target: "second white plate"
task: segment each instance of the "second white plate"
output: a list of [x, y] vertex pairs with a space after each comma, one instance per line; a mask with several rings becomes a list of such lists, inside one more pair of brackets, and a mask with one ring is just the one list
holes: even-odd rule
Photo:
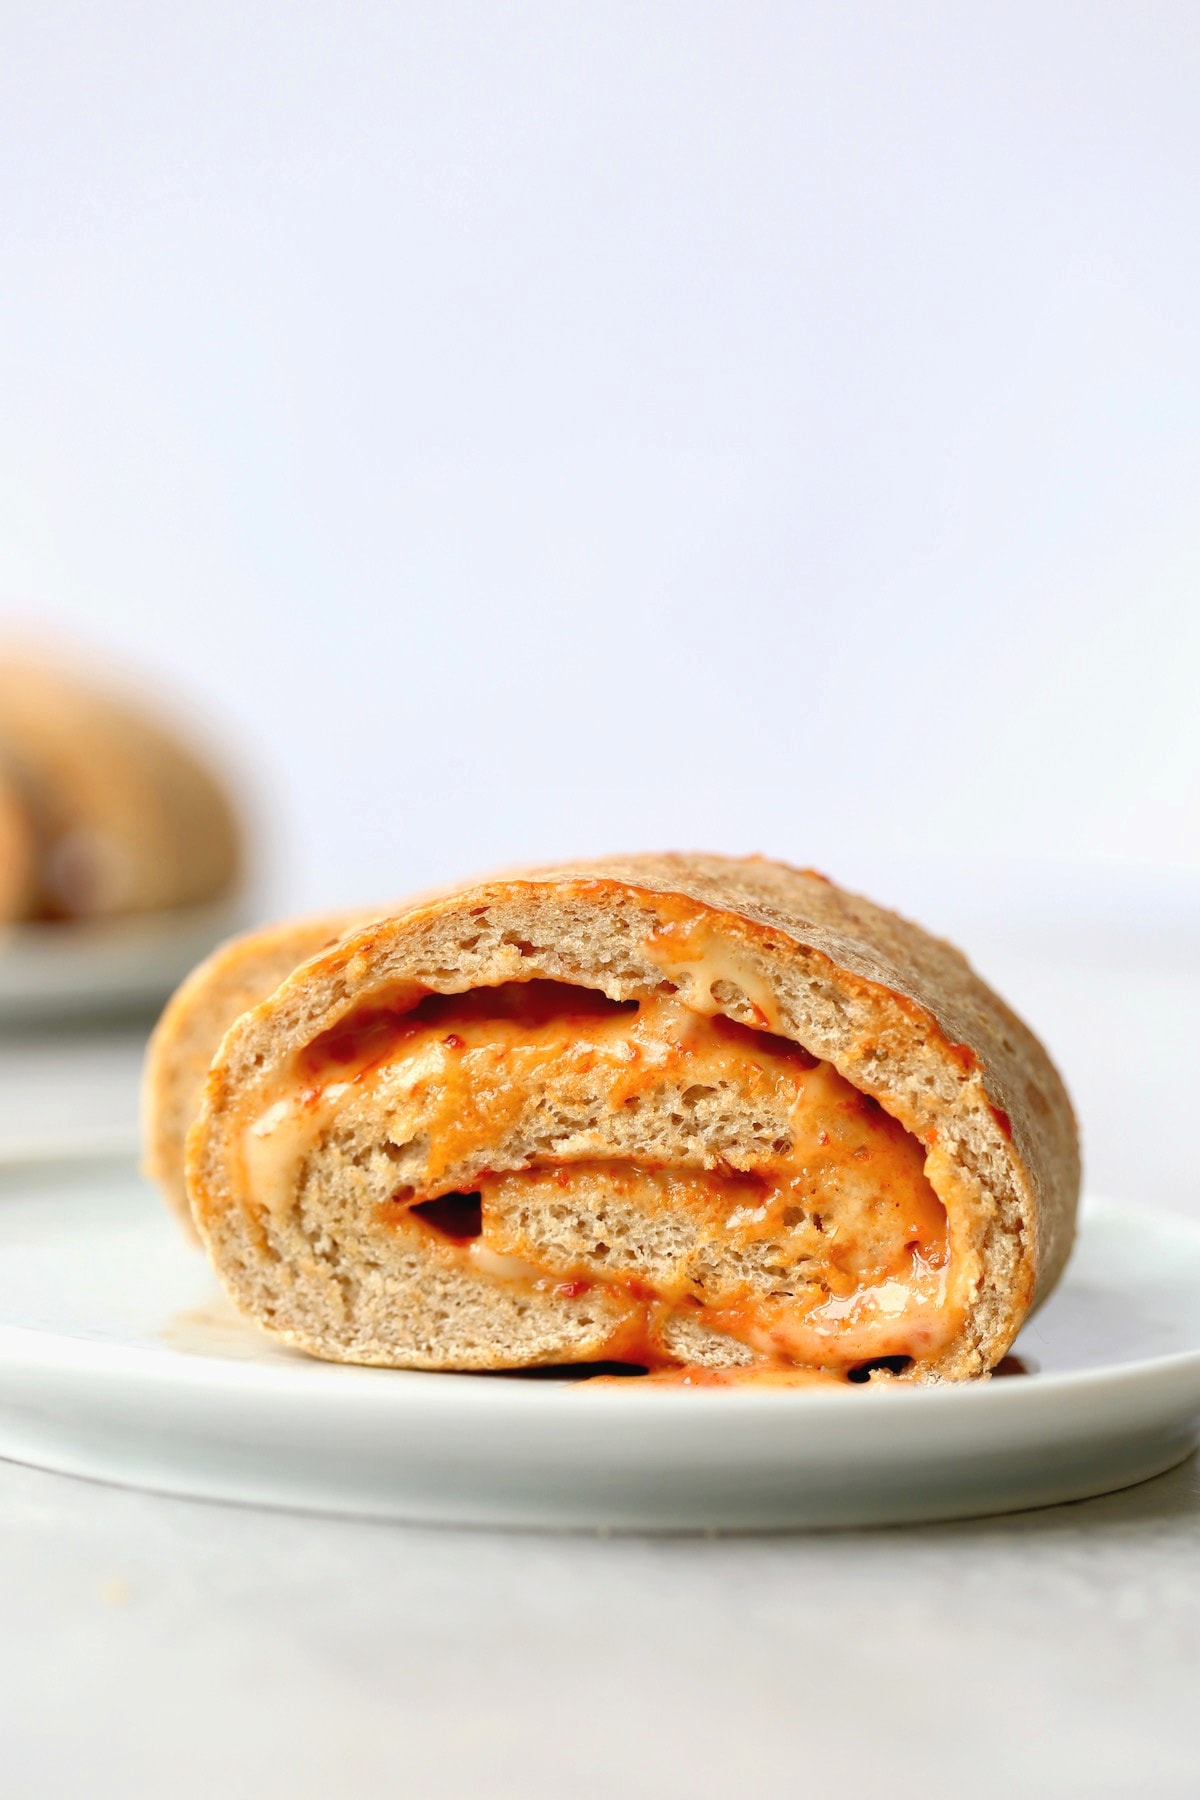
[[222, 939], [240, 928], [244, 907], [238, 899], [230, 898], [200, 906], [171, 909], [106, 920], [18, 924], [0, 928], [0, 1025], [37, 1019], [54, 1021], [107, 1011], [159, 1005], [187, 973]]
[[1139, 1481], [1175, 1465], [1194, 1448], [1200, 1416], [1200, 1227], [1135, 1207], [1092, 1202], [1066, 1282], [1016, 1345], [1032, 1373], [947, 1388], [705, 1389], [374, 1370], [322, 1364], [278, 1348], [232, 1314], [200, 1256], [186, 1248], [151, 1192], [125, 1164], [99, 1163], [0, 1171], [0, 1455], [69, 1473], [179, 1494], [288, 1507], [459, 1524], [630, 1529], [757, 1529], [890, 1523], [1010, 1510], [1085, 1497]]

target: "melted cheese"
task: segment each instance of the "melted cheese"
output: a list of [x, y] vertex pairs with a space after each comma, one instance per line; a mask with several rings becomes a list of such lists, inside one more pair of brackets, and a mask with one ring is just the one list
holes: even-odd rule
[[686, 1004], [701, 1014], [712, 1015], [726, 1012], [738, 995], [743, 997], [757, 1027], [778, 1033], [781, 1027], [777, 1005], [771, 985], [746, 948], [713, 930], [707, 919], [701, 917], [660, 925], [645, 942], [648, 956], [676, 986], [685, 991]]
[[[240, 1134], [246, 1191], [278, 1220], [294, 1205], [304, 1166], [350, 1107], [376, 1109], [427, 1145], [421, 1186], [380, 1205], [380, 1225], [412, 1231], [420, 1222], [411, 1207], [467, 1183], [457, 1171], [474, 1168], [468, 1184], [481, 1193], [482, 1236], [459, 1244], [425, 1229], [427, 1248], [486, 1279], [554, 1293], [572, 1303], [596, 1288], [621, 1317], [598, 1355], [653, 1364], [673, 1360], [663, 1341], [681, 1317], [747, 1345], [764, 1366], [851, 1364], [884, 1356], [922, 1358], [941, 1348], [961, 1317], [950, 1273], [946, 1211], [926, 1176], [922, 1147], [872, 1101], [793, 1043], [730, 1023], [716, 1012], [718, 983], [730, 983], [763, 1018], [771, 1018], [754, 974], [734, 950], [719, 955], [689, 939], [674, 944], [674, 969], [703, 991], [710, 1013], [662, 992], [623, 1008], [590, 993], [541, 982], [429, 999], [406, 1013], [364, 1008], [305, 1051], [282, 1089], [261, 1097]], [[582, 1142], [547, 1166], [488, 1171], [487, 1162], [543, 1092], [586, 1082], [614, 1114], [671, 1081], [710, 1094], [728, 1086], [753, 1107], [786, 1111], [788, 1134], [762, 1149], [751, 1168], [653, 1167], [593, 1160], [605, 1147]], [[695, 1252], [647, 1277], [589, 1254], [566, 1255], [512, 1224], [535, 1205], [583, 1191], [587, 1181], [649, 1219], [659, 1213], [694, 1225]], [[777, 1254], [792, 1259], [774, 1284], [720, 1274]]]

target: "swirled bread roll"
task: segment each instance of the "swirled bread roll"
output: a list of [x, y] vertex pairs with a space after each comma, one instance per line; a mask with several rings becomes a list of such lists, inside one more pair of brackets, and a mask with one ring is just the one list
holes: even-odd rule
[[32, 865], [9, 915], [61, 919], [103, 917], [202, 903], [222, 896], [236, 884], [242, 860], [238, 825], [223, 786], [175, 732], [158, 723], [140, 704], [114, 695], [92, 681], [44, 661], [0, 654], [0, 767], [13, 805], [24, 817], [26, 843], [32, 846]]
[[281, 1339], [323, 1358], [430, 1369], [495, 1369], [599, 1359], [777, 1375], [802, 1368], [850, 1378], [962, 1379], [987, 1373], [1061, 1273], [1071, 1243], [1079, 1180], [1077, 1133], [1064, 1087], [1042, 1045], [947, 943], [812, 874], [766, 861], [652, 855], [531, 872], [478, 885], [366, 925], [304, 963], [230, 1028], [214, 1060], [186, 1155], [190, 1207], [213, 1264], [237, 1306]]
[[18, 785], [0, 763], [0, 926], [23, 917], [31, 908], [36, 890], [36, 845], [32, 826]]

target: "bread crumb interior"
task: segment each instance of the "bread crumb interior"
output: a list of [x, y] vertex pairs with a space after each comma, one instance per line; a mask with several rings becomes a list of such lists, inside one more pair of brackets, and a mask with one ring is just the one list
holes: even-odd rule
[[924, 1147], [877, 1103], [793, 1040], [685, 1006], [671, 981], [621, 1002], [577, 984], [536, 978], [451, 994], [375, 993], [299, 1053], [285, 1079], [257, 1100], [241, 1134], [246, 1190], [275, 1222], [310, 1213], [325, 1240], [343, 1224], [386, 1271], [389, 1256], [431, 1258], [452, 1274], [553, 1300], [577, 1324], [595, 1314], [596, 1332], [573, 1331], [576, 1352], [666, 1372], [716, 1358], [733, 1366], [830, 1371], [852, 1379], [909, 1372], [936, 1358], [960, 1326], [946, 1209], [927, 1178]]

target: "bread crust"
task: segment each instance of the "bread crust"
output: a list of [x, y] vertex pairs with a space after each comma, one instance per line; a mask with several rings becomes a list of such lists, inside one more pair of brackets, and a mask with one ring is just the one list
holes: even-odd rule
[[362, 914], [337, 913], [277, 924], [240, 935], [220, 945], [188, 976], [166, 1005], [148, 1044], [142, 1079], [143, 1173], [158, 1185], [169, 1208], [191, 1241], [199, 1243], [188, 1198], [184, 1170], [184, 1151], [187, 1134], [200, 1109], [209, 1067], [225, 1033], [240, 1015], [266, 998], [298, 966], [330, 945], [362, 919]]
[[[320, 1317], [284, 1317], [268, 1278], [255, 1260], [262, 1235], [253, 1196], [239, 1190], [234, 1136], [243, 1097], [376, 990], [409, 982], [422, 991], [451, 993], [533, 976], [589, 982], [617, 1000], [644, 991], [668, 969], [687, 1004], [791, 1036], [883, 1106], [927, 1147], [929, 1176], [944, 1201], [951, 1193], [973, 1277], [964, 1331], [925, 1378], [956, 1379], [983, 1374], [1004, 1354], [1029, 1310], [1052, 1289], [1070, 1252], [1079, 1187], [1078, 1138], [1067, 1093], [1044, 1047], [951, 945], [814, 873], [762, 859], [682, 854], [630, 856], [537, 869], [461, 891], [366, 925], [314, 957], [232, 1027], [214, 1061], [187, 1153], [187, 1186], [199, 1230], [233, 1299], [286, 1339], [324, 1356], [431, 1366], [506, 1366], [515, 1359], [503, 1342], [439, 1364], [436, 1347], [412, 1351], [413, 1318], [386, 1319], [376, 1335], [349, 1343]], [[573, 1351], [547, 1312], [545, 1354], [523, 1353], [517, 1360], [557, 1360]]]

